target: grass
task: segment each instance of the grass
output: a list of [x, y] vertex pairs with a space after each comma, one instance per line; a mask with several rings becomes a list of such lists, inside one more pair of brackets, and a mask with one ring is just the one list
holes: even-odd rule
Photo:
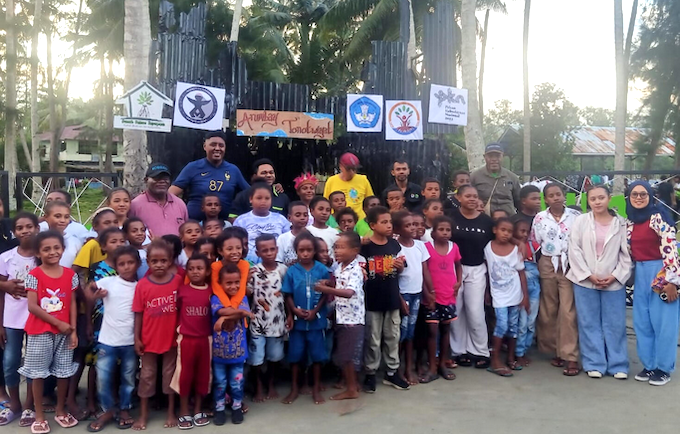
[[[90, 218], [94, 211], [103, 206], [102, 202], [106, 196], [101, 186], [97, 188], [90, 186], [83, 191], [79, 186], [77, 191], [71, 190], [68, 192], [72, 195], [73, 201], [71, 212], [72, 218], [76, 221], [82, 223], [88, 227], [91, 227], [91, 220]], [[25, 211], [40, 213], [28, 200], [25, 200], [23, 205]], [[17, 211], [10, 211], [10, 217], [13, 217]]]

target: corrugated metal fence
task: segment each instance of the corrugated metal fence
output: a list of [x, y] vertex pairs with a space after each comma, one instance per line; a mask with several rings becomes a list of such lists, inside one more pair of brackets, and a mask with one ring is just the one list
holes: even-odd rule
[[[199, 4], [187, 14], [181, 13], [177, 19], [171, 3], [162, 1], [160, 8], [161, 15], [157, 48], [156, 76], [151, 78], [165, 94], [174, 99], [175, 82], [182, 81], [205, 84], [226, 89], [226, 113], [233, 125], [237, 108], [329, 113], [335, 114], [336, 131], [345, 131], [346, 96], [314, 99], [308, 85], [248, 81], [245, 62], [238, 56], [235, 44], [229, 44], [219, 57], [218, 65], [205, 65], [205, 4]], [[232, 131], [228, 131], [227, 160], [239, 166], [247, 178], [251, 175], [251, 165], [256, 159], [266, 157], [275, 163], [278, 180], [292, 193], [292, 180], [304, 170], [332, 175], [337, 165], [337, 158], [348, 149], [356, 152], [362, 162], [362, 172], [368, 175], [376, 191], [380, 191], [391, 182], [390, 170], [391, 162], [397, 157], [404, 157], [412, 165], [412, 180], [418, 182], [425, 176], [434, 176], [448, 183], [450, 153], [448, 146], [441, 137], [428, 136], [423, 142], [409, 141], [386, 141], [383, 133], [364, 134], [348, 133], [338, 137], [334, 143], [311, 140], [264, 138], [260, 137], [239, 137]], [[414, 72], [407, 70], [404, 45], [399, 42], [374, 41], [371, 61], [366, 67], [364, 93], [385, 95], [385, 99], [417, 99], [416, 88]], [[431, 11], [425, 19], [426, 26], [442, 27], [424, 33], [424, 63], [429, 75], [438, 79], [437, 84], [455, 84], [455, 52], [453, 46], [453, 10], [448, 8], [449, 2], [442, 2], [442, 13]], [[149, 149], [153, 160], [167, 162], [175, 175], [190, 161], [204, 157], [201, 131], [174, 127], [170, 134], [149, 133]], [[425, 124], [427, 133], [436, 134], [455, 132], [455, 128]], [[436, 41], [443, 34], [450, 34], [450, 39]], [[430, 56], [439, 56], [440, 60], [428, 60]], [[413, 86], [403, 84], [413, 79]], [[444, 13], [449, 17], [436, 17]]]

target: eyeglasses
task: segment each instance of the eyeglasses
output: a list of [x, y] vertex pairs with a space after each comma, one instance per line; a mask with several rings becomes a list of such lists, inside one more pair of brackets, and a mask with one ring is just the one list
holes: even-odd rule
[[639, 198], [640, 199], [645, 199], [650, 195], [646, 192], [632, 192], [630, 195], [631, 198], [635, 199]]

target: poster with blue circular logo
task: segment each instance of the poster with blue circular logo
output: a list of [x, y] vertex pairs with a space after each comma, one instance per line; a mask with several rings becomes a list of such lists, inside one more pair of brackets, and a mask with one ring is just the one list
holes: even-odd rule
[[347, 94], [347, 132], [381, 132], [383, 124], [383, 95], [378, 95]]
[[211, 131], [222, 129], [222, 121], [224, 113], [225, 97], [225, 90], [223, 89], [188, 83], [178, 82], [176, 89], [176, 96], [174, 108], [173, 125], [178, 126]]

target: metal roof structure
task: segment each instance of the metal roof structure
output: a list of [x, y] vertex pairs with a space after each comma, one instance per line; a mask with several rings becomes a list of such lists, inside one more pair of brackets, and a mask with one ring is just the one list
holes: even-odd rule
[[[614, 155], [615, 143], [615, 127], [608, 127], [583, 126], [575, 128], [566, 134], [569, 138], [573, 140], [573, 149], [572, 154], [576, 156], [603, 156]], [[643, 155], [635, 148], [635, 143], [649, 134], [649, 129], [628, 127], [630, 128], [626, 128], [625, 151], [625, 156], [630, 156]], [[662, 138], [662, 142], [656, 152], [656, 156], [674, 156], [676, 143], [671, 137], [666, 136]]]
[[[63, 130], [61, 135], [60, 140], [78, 140], [83, 133], [88, 139], [93, 137], [96, 133], [92, 128], [84, 124], [80, 124], [82, 125], [65, 126]], [[47, 132], [39, 134], [36, 136], [39, 141], [50, 141], [52, 132]], [[119, 135], [113, 135], [113, 142], [115, 143], [121, 141]]]

